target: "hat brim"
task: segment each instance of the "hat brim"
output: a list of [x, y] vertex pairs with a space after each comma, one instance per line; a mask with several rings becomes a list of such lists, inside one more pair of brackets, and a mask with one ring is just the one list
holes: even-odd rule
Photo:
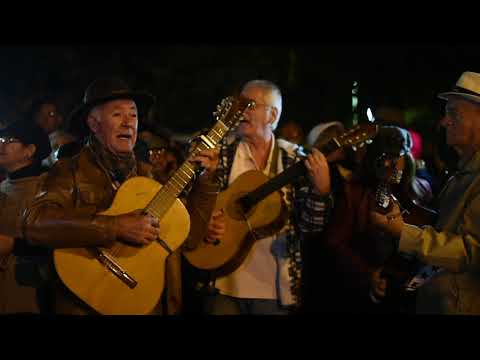
[[466, 99], [473, 102], [480, 103], [480, 96], [475, 96], [477, 95], [463, 93], [459, 92], [453, 92], [446, 92], [438, 94], [438, 98], [445, 100], [447, 100], [450, 98], [454, 97], [458, 97]]
[[95, 107], [110, 101], [125, 99], [133, 100], [135, 102], [139, 116], [139, 120], [146, 114], [155, 101], [155, 97], [149, 93], [135, 92], [128, 92], [120, 94], [116, 94], [87, 103], [82, 104], [73, 109], [67, 118], [67, 131], [81, 138], [87, 136], [90, 132], [85, 120], [89, 112]]

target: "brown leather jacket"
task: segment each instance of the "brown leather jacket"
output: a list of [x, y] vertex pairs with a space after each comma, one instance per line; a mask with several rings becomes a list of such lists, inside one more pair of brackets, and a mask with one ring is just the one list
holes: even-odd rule
[[[107, 246], [116, 240], [116, 218], [109, 216], [96, 216], [96, 214], [109, 208], [115, 195], [115, 191], [107, 174], [97, 163], [93, 154], [89, 148], [84, 147], [78, 156], [71, 159], [61, 159], [51, 170], [42, 189], [24, 216], [24, 236], [35, 244], [56, 248], [99, 246]], [[191, 218], [191, 229], [186, 243], [189, 247], [198, 244], [205, 236], [211, 212], [214, 206], [219, 188], [218, 184], [198, 180], [188, 195], [186, 206]], [[182, 303], [181, 296], [180, 249], [167, 258], [166, 271], [166, 310], [159, 304], [156, 313], [167, 314], [176, 314], [180, 312]], [[64, 287], [54, 270], [52, 276], [55, 294], [54, 312], [68, 314], [93, 314], [92, 310]], [[137, 174], [151, 177], [150, 174]]]

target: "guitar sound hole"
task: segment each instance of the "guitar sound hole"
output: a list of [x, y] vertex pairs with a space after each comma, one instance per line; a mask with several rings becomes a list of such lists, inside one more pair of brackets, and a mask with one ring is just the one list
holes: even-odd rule
[[239, 193], [232, 197], [225, 209], [229, 217], [238, 221], [242, 221], [249, 217], [255, 207], [251, 207], [247, 209], [244, 209], [245, 201], [241, 200], [249, 193]]

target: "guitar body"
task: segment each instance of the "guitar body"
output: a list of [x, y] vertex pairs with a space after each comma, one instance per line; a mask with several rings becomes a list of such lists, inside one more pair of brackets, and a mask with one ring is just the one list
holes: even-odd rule
[[[288, 212], [281, 196], [281, 189], [285, 186], [296, 181], [305, 176], [307, 171], [303, 161], [299, 161], [271, 179], [261, 172], [253, 170], [240, 175], [225, 191], [219, 194], [215, 210], [223, 209], [225, 214], [226, 231], [222, 240], [216, 244], [205, 241], [193, 250], [184, 251], [184, 255], [193, 266], [201, 270], [208, 270], [215, 276], [223, 276], [232, 272], [240, 265], [248, 254], [255, 240], [270, 236], [282, 229], [288, 218]], [[344, 146], [350, 147], [355, 146], [361, 147], [364, 143], [375, 136], [377, 132], [377, 126], [372, 124], [362, 124], [333, 139], [322, 148], [322, 152], [327, 155]], [[249, 209], [245, 214], [241, 207], [236, 200], [240, 198], [246, 199]]]
[[[140, 247], [131, 246], [121, 242], [116, 242], [111, 248], [99, 248], [112, 259], [138, 283], [134, 288], [130, 288], [102, 263], [97, 258], [92, 249], [80, 248], [56, 249], [54, 253], [54, 261], [57, 272], [64, 284], [81, 299], [99, 313], [110, 315], [138, 315], [151, 313], [159, 301], [164, 288], [165, 276], [165, 262], [169, 253], [157, 240], [146, 246]], [[140, 209], [145, 209], [154, 197], [162, 187], [157, 181], [144, 177], [135, 177], [126, 181], [119, 189], [110, 208], [98, 215], [114, 216], [128, 213]], [[165, 242], [172, 251], [176, 249], [184, 242], [188, 235], [190, 227], [190, 220], [188, 212], [181, 201], [176, 199], [174, 203], [160, 220], [159, 238]]]
[[[252, 170], [242, 174], [224, 191], [220, 193], [217, 199], [215, 210], [223, 209], [225, 216], [226, 230], [223, 239], [216, 245], [210, 242], [204, 241], [195, 249], [183, 252], [186, 258], [196, 268], [214, 272], [216, 276], [223, 276], [235, 270], [243, 261], [248, 254], [256, 238], [262, 238], [280, 230], [285, 224], [287, 212], [280, 192], [274, 192], [258, 203], [249, 211], [245, 215], [235, 201], [270, 180], [267, 176], [260, 171]], [[251, 236], [249, 224], [254, 231], [255, 236]]]

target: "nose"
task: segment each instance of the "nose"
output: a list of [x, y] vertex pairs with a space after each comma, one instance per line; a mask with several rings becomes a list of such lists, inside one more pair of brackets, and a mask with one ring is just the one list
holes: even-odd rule
[[137, 119], [137, 118], [132, 116], [128, 114], [127, 114], [122, 117], [122, 126], [127, 127], [135, 127], [135, 126]]
[[250, 117], [253, 110], [252, 108], [248, 107], [244, 110], [244, 111], [242, 115], [243, 115], [244, 118], [249, 119], [249, 117]]

